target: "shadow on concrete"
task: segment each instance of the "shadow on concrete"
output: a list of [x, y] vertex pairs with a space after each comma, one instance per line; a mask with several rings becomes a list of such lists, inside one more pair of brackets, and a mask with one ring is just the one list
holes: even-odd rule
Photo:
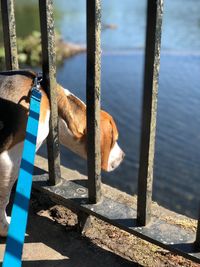
[[[49, 218], [37, 215], [33, 211], [30, 207], [28, 226], [26, 231], [28, 235], [25, 239], [25, 254], [24, 252], [25, 259], [23, 262], [22, 266], [27, 267], [37, 267], [43, 266], [54, 267], [58, 266], [77, 267], [92, 267], [96, 266], [101, 267], [107, 267], [111, 266], [116, 267], [141, 266], [141, 265], [125, 259], [92, 243], [90, 239], [82, 236], [74, 230], [66, 230], [66, 227], [58, 224], [54, 222]], [[5, 243], [5, 239], [0, 241], [1, 245]]]

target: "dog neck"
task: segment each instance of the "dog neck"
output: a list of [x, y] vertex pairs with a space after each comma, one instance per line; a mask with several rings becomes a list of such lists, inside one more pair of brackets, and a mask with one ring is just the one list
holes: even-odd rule
[[81, 100], [76, 97], [69, 91], [65, 89], [58, 85], [57, 87], [58, 103], [59, 125], [59, 133], [60, 143], [74, 152], [83, 158], [87, 159], [86, 140], [86, 106]]
[[86, 107], [84, 103], [79, 99], [72, 94], [67, 90], [58, 85], [57, 88], [57, 93], [58, 113], [60, 118], [64, 120], [72, 134], [73, 134], [75, 138], [80, 139], [86, 134]]

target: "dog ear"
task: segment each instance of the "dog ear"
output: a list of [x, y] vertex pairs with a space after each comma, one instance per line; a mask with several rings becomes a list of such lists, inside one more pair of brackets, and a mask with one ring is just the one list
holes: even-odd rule
[[101, 111], [101, 156], [102, 162], [101, 162], [103, 171], [104, 170], [107, 171], [109, 157], [111, 149], [112, 149], [115, 144], [115, 143], [118, 138], [118, 131], [114, 120], [111, 115], [106, 112], [102, 110]]
[[112, 143], [111, 147], [113, 147], [115, 143], [118, 139], [118, 134], [119, 136], [118, 131], [118, 130], [114, 120], [112, 116], [111, 115], [109, 120], [111, 125], [112, 131]]
[[72, 94], [65, 94], [64, 89], [59, 85], [57, 85], [58, 110], [59, 116], [66, 122], [70, 130], [77, 139], [79, 139], [83, 137], [86, 133], [86, 108], [84, 104]]
[[101, 166], [103, 170], [107, 171], [108, 163], [109, 156], [112, 144], [113, 135], [113, 131], [112, 126], [110, 122], [110, 115], [106, 112], [102, 110], [101, 111], [100, 117], [101, 119]]

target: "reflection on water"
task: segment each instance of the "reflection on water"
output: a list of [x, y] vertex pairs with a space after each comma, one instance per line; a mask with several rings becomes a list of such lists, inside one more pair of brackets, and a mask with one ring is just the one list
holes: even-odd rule
[[[199, 111], [200, 95], [199, 91], [200, 81], [200, 0], [170, 0], [165, 2], [162, 42], [163, 53], [161, 59], [161, 68], [158, 110], [158, 125], [155, 162], [154, 199], [164, 206], [189, 215], [193, 217], [197, 216], [198, 199], [199, 195], [200, 155], [200, 120]], [[102, 46], [104, 51], [102, 61], [102, 106], [113, 115], [119, 127], [121, 145], [126, 154], [125, 162], [114, 172], [109, 174], [103, 173], [104, 181], [131, 194], [136, 193], [137, 188], [140, 124], [141, 96], [142, 88], [143, 54], [145, 30], [145, 18], [146, 0], [128, 0], [124, 1], [118, 0], [102, 0], [102, 18], [103, 24], [113, 23], [117, 25], [117, 30], [104, 30], [102, 34]], [[56, 11], [56, 25], [66, 40], [85, 44], [85, 0], [54, 0]], [[58, 69], [58, 80], [75, 94], [85, 100], [85, 54], [66, 61], [64, 65]], [[26, 1], [22, 0], [16, 0], [17, 14], [17, 34], [23, 36], [35, 29], [39, 29], [37, 0]], [[78, 170], [86, 173], [86, 163], [77, 156], [62, 147], [62, 163], [67, 166]]]

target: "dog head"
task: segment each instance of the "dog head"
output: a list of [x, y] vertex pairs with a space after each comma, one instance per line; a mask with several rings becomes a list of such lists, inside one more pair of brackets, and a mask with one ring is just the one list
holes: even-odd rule
[[101, 165], [103, 170], [107, 171], [111, 171], [115, 169], [119, 166], [123, 159], [125, 155], [121, 148], [119, 146], [117, 142], [118, 138], [118, 132], [115, 121], [114, 120], [111, 115], [104, 111], [101, 111], [100, 115], [100, 119], [101, 139]]
[[[60, 119], [59, 120], [60, 142], [66, 147], [82, 157], [86, 159], [87, 157], [87, 142], [86, 119], [86, 107], [84, 103], [79, 99], [70, 93], [69, 91], [65, 90], [65, 95], [59, 100], [58, 98], [58, 107]], [[101, 146], [101, 166], [103, 170], [108, 171], [112, 171], [118, 167], [122, 161], [125, 155], [121, 148], [119, 146], [117, 142], [118, 138], [118, 131], [115, 123], [111, 115], [104, 111], [101, 111], [100, 116], [100, 124]]]

